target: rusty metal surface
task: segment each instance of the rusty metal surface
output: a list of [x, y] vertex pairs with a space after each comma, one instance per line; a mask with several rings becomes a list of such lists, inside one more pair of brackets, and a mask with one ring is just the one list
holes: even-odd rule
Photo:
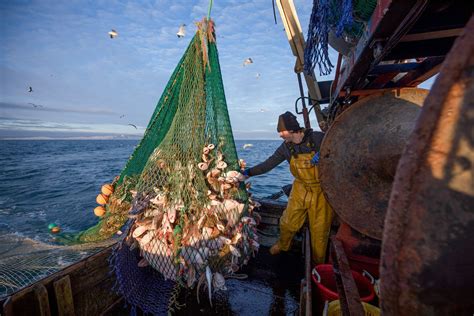
[[382, 246], [381, 286], [382, 311], [384, 315], [472, 315], [474, 309], [474, 169], [474, 18], [471, 18], [463, 34], [458, 38], [441, 69], [440, 74], [425, 102], [422, 112], [398, 167], [388, 209]]
[[331, 253], [333, 260], [334, 270], [337, 288], [340, 299], [341, 309], [343, 315], [357, 316], [361, 316], [365, 315], [358, 290], [350, 268], [349, 263], [344, 251], [342, 243], [335, 237], [331, 237], [332, 252]]
[[337, 117], [326, 134], [321, 149], [320, 176], [322, 186], [329, 202], [340, 217], [352, 227], [362, 233], [376, 239], [381, 239], [385, 214], [397, 164], [407, 139], [413, 128], [422, 103], [429, 91], [421, 89], [404, 89], [394, 92], [388, 92], [367, 97], [354, 104]]

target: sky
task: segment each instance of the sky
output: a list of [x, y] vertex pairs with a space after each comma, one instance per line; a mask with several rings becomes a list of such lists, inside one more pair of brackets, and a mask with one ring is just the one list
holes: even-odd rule
[[[140, 138], [170, 77], [196, 30], [194, 23], [207, 16], [209, 0], [154, 0], [150, 1], [82, 0], [44, 0], [38, 1], [16, 0], [2, 0], [0, 4], [0, 113], [0, 138]], [[277, 139], [276, 124], [278, 116], [287, 110], [294, 111], [294, 104], [299, 95], [298, 81], [293, 69], [295, 63], [277, 7], [277, 25], [274, 20], [271, 0], [214, 0], [211, 15], [216, 24], [217, 44], [227, 103], [235, 139]], [[312, 0], [294, 0], [305, 38], [312, 7]], [[186, 24], [186, 37], [178, 38], [176, 34], [181, 24]], [[107, 33], [114, 28], [119, 34], [112, 40]], [[250, 57], [254, 63], [243, 67], [243, 61]], [[332, 50], [330, 56], [334, 65], [338, 56]], [[316, 126], [315, 116], [311, 115], [311, 126]], [[317, 78], [328, 81], [333, 75]]]

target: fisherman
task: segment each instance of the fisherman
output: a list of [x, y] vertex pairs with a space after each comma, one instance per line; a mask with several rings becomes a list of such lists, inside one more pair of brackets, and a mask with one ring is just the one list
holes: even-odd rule
[[312, 256], [315, 263], [324, 263], [326, 250], [333, 213], [332, 209], [326, 200], [320, 185], [318, 173], [319, 152], [324, 133], [301, 128], [295, 116], [289, 111], [279, 116], [277, 128], [279, 135], [284, 141], [270, 157], [262, 163], [243, 171], [246, 177], [261, 175], [273, 169], [285, 160], [289, 161], [291, 174], [295, 177], [287, 206], [280, 219], [280, 239], [269, 249], [272, 255], [278, 254], [282, 251], [288, 251], [294, 236], [301, 228], [308, 217], [312, 248]]

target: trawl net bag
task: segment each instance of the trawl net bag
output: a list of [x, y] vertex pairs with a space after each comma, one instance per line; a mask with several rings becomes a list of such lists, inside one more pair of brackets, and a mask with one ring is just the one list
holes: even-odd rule
[[139, 306], [143, 311], [155, 313], [156, 309], [151, 307], [146, 298], [164, 294], [162, 290], [172, 282], [182, 287], [192, 288], [196, 286], [216, 290], [225, 288], [225, 277], [234, 274], [259, 248], [256, 232], [256, 222], [252, 210], [254, 205], [248, 196], [239, 165], [227, 110], [212, 21], [203, 20], [198, 26], [198, 30], [179, 65], [180, 71], [176, 79], [182, 82], [173, 96], [177, 102], [176, 110], [165, 136], [151, 154], [137, 181], [136, 189], [132, 192], [133, 198], [126, 237], [115, 252], [112, 262], [118, 278], [119, 291], [134, 305]]

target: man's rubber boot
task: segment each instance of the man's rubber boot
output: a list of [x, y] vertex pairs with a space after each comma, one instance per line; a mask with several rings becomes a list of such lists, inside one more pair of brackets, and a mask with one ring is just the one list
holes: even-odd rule
[[270, 254], [272, 255], [276, 255], [280, 253], [281, 251], [278, 243], [275, 243], [269, 250]]

